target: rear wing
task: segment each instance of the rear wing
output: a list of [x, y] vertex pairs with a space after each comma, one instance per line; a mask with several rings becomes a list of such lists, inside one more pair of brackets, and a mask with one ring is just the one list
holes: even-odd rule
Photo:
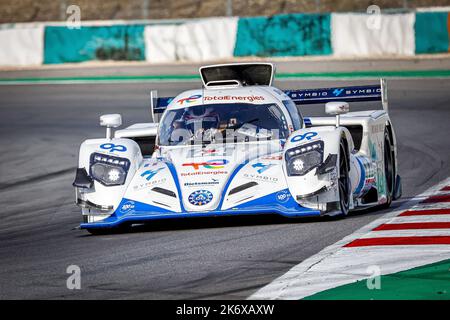
[[[380, 79], [380, 84], [377, 85], [342, 87], [324, 88], [309, 89], [289, 90], [284, 91], [293, 101], [296, 105], [315, 104], [326, 103], [332, 101], [359, 102], [366, 101], [381, 101], [384, 110], [387, 112], [388, 108], [387, 87], [385, 79]], [[159, 122], [162, 114], [166, 110], [167, 106], [171, 103], [174, 97], [158, 97], [156, 89], [150, 92], [151, 110], [152, 118], [155, 123]]]
[[368, 101], [381, 101], [384, 110], [388, 111], [387, 87], [385, 79], [380, 79], [380, 84], [378, 85], [359, 86], [324, 88], [310, 89], [290, 90], [284, 91], [293, 101], [297, 105], [326, 103], [333, 101], [357, 102]]
[[162, 114], [166, 109], [167, 107], [174, 98], [175, 97], [158, 97], [157, 95], [157, 91], [153, 89], [150, 93], [150, 97], [151, 105], [150, 104], [152, 119], [154, 123], [158, 123], [160, 120]]

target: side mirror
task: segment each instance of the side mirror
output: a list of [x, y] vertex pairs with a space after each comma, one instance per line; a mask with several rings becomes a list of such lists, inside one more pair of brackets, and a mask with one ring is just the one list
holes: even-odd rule
[[100, 125], [106, 127], [106, 137], [107, 139], [111, 139], [112, 135], [112, 130], [110, 129], [118, 127], [122, 125], [122, 118], [120, 114], [108, 114], [100, 116]]
[[336, 117], [336, 127], [339, 127], [340, 123], [340, 114], [344, 114], [349, 112], [349, 104], [346, 102], [341, 102], [335, 101], [337, 102], [330, 102], [326, 103], [325, 108], [325, 110], [326, 114], [331, 115], [335, 115]]
[[345, 114], [345, 113], [349, 112], [349, 104], [346, 102], [327, 102], [325, 106], [325, 112], [330, 115], [336, 115]]

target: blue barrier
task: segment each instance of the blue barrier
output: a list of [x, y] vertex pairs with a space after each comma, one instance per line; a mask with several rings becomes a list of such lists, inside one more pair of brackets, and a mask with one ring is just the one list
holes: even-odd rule
[[330, 14], [287, 14], [285, 15], [278, 15], [271, 17], [252, 17], [239, 19], [234, 56], [293, 56], [316, 55], [328, 55], [332, 53], [330, 35]]
[[[250, 56], [259, 56], [263, 57], [282, 56], [332, 55], [331, 38], [331, 14], [286, 14], [269, 17], [253, 17], [239, 18], [238, 23], [234, 53], [235, 57]], [[84, 26], [79, 29], [70, 29], [60, 26], [46, 26], [44, 41], [44, 64], [50, 64], [96, 60], [129, 60], [140, 61], [145, 60], [146, 52], [144, 33], [145, 25], [125, 24], [123, 25], [95, 26]], [[417, 12], [414, 29], [416, 54], [429, 53], [427, 54], [449, 52], [449, 35], [448, 12]]]
[[51, 64], [73, 62], [79, 62], [91, 60], [145, 60], [145, 56], [144, 25], [115, 25], [111, 26], [94, 26], [82, 27], [79, 29], [70, 29], [66, 27], [61, 27], [49, 26], [45, 28], [44, 53], [44, 64]]
[[449, 51], [449, 43], [448, 20], [448, 12], [416, 12], [415, 33], [415, 44], [416, 48], [415, 50], [416, 54], [433, 53], [444, 53]]

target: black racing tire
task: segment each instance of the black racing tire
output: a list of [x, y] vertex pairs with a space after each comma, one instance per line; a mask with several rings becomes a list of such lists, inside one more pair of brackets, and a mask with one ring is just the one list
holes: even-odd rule
[[390, 207], [394, 196], [395, 188], [395, 177], [394, 158], [394, 154], [389, 133], [386, 129], [384, 135], [384, 165], [385, 173], [384, 171], [386, 182], [386, 192], [387, 202], [379, 206], [383, 209], [386, 209]]
[[340, 216], [347, 216], [349, 211], [350, 203], [350, 181], [349, 172], [350, 168], [349, 161], [348, 150], [345, 142], [341, 139], [340, 146], [339, 169], [338, 187], [339, 191], [339, 207], [341, 212]]

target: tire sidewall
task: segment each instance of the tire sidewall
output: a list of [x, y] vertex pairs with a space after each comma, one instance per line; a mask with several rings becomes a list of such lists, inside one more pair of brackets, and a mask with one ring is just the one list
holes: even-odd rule
[[[384, 205], [388, 207], [392, 203], [395, 186], [395, 177], [394, 160], [394, 156], [392, 150], [392, 143], [388, 132], [385, 129], [384, 138], [384, 163], [385, 173], [384, 171], [385, 179], [385, 184], [387, 203]], [[388, 175], [391, 174], [391, 179], [390, 188], [389, 186]], [[390, 165], [388, 167], [386, 163], [388, 161], [390, 161]], [[392, 170], [389, 174], [387, 170]]]
[[[347, 151], [345, 145], [345, 143], [341, 139], [340, 146], [339, 171], [339, 180], [338, 184], [339, 194], [339, 204], [341, 212], [341, 215], [345, 216], [348, 215], [350, 203], [350, 188], [349, 167]], [[344, 193], [343, 195], [343, 190], [341, 188], [341, 181], [342, 169], [346, 170], [345, 171], [346, 179], [346, 184], [347, 194], [345, 194], [346, 199], [343, 199]], [[346, 168], [341, 168], [341, 157], [345, 157]]]

